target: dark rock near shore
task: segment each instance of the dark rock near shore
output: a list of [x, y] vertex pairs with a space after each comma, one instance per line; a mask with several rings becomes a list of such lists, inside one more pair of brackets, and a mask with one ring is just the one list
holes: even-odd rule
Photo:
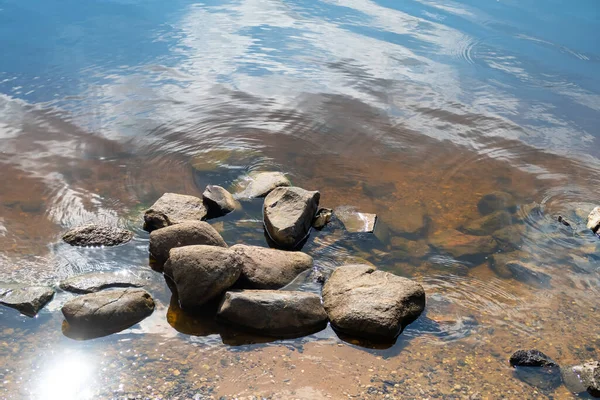
[[587, 228], [592, 230], [596, 234], [600, 228], [600, 207], [595, 207], [590, 213], [587, 218], [587, 225], [586, 223]]
[[257, 172], [250, 174], [249, 178], [250, 180], [244, 190], [235, 197], [241, 199], [250, 199], [264, 197], [268, 195], [273, 190], [278, 187], [288, 187], [292, 185], [284, 174], [280, 172]]
[[177, 291], [181, 308], [185, 310], [192, 310], [200, 307], [233, 285], [238, 279], [242, 270], [242, 264], [240, 256], [234, 251], [222, 247], [201, 245], [173, 248], [170, 252], [170, 256], [164, 267], [164, 273], [173, 283]]
[[209, 224], [203, 221], [183, 221], [181, 223], [151, 232], [150, 237], [149, 251], [156, 261], [160, 263], [166, 262], [169, 257], [169, 251], [174, 248], [192, 245], [204, 245], [224, 247], [228, 247], [219, 233]]
[[595, 361], [580, 365], [562, 368], [561, 369], [561, 374], [563, 382], [565, 385], [572, 393], [579, 394], [586, 392], [592, 396], [597, 398], [600, 397], [600, 362]]
[[144, 285], [144, 281], [131, 274], [123, 273], [105, 272], [107, 273], [97, 272], [75, 276], [67, 279], [61, 282], [59, 286], [63, 290], [80, 294], [97, 292], [106, 288], [121, 287], [140, 287]]
[[310, 231], [313, 218], [316, 213], [319, 204], [320, 194], [318, 191], [309, 191], [296, 187], [280, 187], [275, 189], [266, 196], [264, 203], [264, 222], [267, 233], [276, 245], [283, 248], [292, 249], [298, 246], [308, 235]]
[[312, 225], [315, 229], [320, 230], [324, 228], [330, 221], [332, 216], [333, 210], [326, 208], [320, 208], [317, 212], [313, 220]]
[[235, 287], [255, 289], [278, 289], [288, 284], [303, 271], [312, 268], [313, 264], [312, 257], [304, 253], [279, 250], [255, 246], [239, 245], [231, 246], [231, 250], [235, 251], [240, 256], [242, 264], [242, 271]]
[[194, 196], [185, 195], [170, 193], [165, 193], [145, 212], [144, 219], [144, 229], [149, 232], [186, 221], [191, 220], [201, 220], [206, 217], [207, 211], [202, 199]]
[[492, 233], [510, 225], [512, 220], [511, 214], [503, 210], [494, 212], [472, 221], [463, 227], [463, 230], [468, 234], [479, 236], [492, 234]]
[[155, 304], [150, 294], [142, 289], [116, 289], [83, 295], [70, 300], [63, 306], [62, 312], [69, 325], [74, 328], [92, 331], [115, 332], [132, 326], [152, 314]]
[[558, 367], [558, 364], [549, 357], [540, 351], [535, 349], [528, 350], [518, 350], [510, 356], [509, 362], [512, 367]]
[[478, 209], [481, 214], [484, 215], [490, 214], [496, 211], [508, 211], [512, 213], [516, 211], [516, 203], [512, 195], [505, 192], [497, 191], [488, 194], [482, 197], [478, 203]]
[[346, 265], [336, 269], [325, 283], [322, 294], [325, 309], [332, 324], [336, 329], [351, 336], [373, 338], [388, 340], [396, 338], [407, 325], [415, 320], [423, 312], [425, 305], [425, 293], [423, 287], [414, 281], [385, 272], [376, 270], [372, 267], [367, 265]]
[[268, 336], [284, 337], [305, 335], [319, 331], [326, 327], [327, 317], [318, 295], [312, 293], [293, 291], [263, 290], [227, 291], [216, 316], [221, 320], [238, 327]]
[[20, 287], [0, 287], [0, 304], [17, 310], [26, 316], [33, 317], [52, 299], [54, 295], [54, 291], [52, 288], [44, 286], [22, 286]]
[[71, 229], [62, 236], [63, 240], [70, 245], [83, 247], [92, 246], [115, 246], [129, 242], [133, 237], [133, 232], [123, 229], [115, 227], [94, 224], [90, 224]]
[[453, 229], [435, 233], [430, 240], [430, 244], [434, 247], [442, 251], [451, 255], [456, 258], [473, 256], [492, 253], [495, 249], [497, 244], [493, 238], [489, 236], [478, 236], [468, 235]]
[[207, 217], [216, 217], [225, 215], [232, 212], [239, 207], [239, 203], [234, 198], [232, 194], [220, 186], [214, 185], [208, 185], [203, 193], [203, 200], [207, 210]]

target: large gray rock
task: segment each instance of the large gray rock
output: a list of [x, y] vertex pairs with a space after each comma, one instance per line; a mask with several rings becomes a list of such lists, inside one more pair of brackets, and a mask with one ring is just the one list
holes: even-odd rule
[[301, 252], [293, 252], [273, 249], [255, 246], [239, 245], [231, 246], [231, 250], [239, 254], [242, 262], [242, 272], [236, 285], [242, 288], [261, 289], [278, 289], [288, 284], [299, 274], [313, 266], [313, 260], [311, 256]]
[[592, 230], [595, 234], [600, 228], [600, 207], [595, 207], [590, 213], [587, 218], [587, 228]]
[[248, 183], [244, 190], [236, 196], [240, 199], [252, 199], [266, 196], [273, 190], [278, 187], [288, 187], [292, 185], [284, 174], [280, 172], [256, 172], [250, 174]]
[[586, 392], [592, 396], [597, 398], [600, 397], [600, 363], [596, 361], [592, 362], [589, 362], [582, 365], [561, 368], [562, 379], [566, 387], [572, 392], [578, 394]]
[[0, 304], [13, 308], [19, 311], [23, 314], [32, 317], [36, 315], [54, 296], [54, 291], [52, 288], [43, 286], [25, 286], [21, 287], [0, 287]]
[[203, 193], [203, 200], [206, 207], [207, 207], [208, 217], [216, 217], [225, 215], [232, 212], [239, 207], [239, 203], [234, 198], [232, 194], [220, 186], [214, 185], [208, 185]]
[[404, 327], [416, 319], [423, 312], [425, 305], [425, 292], [421, 285], [411, 280], [382, 271], [379, 271], [368, 265], [346, 265], [336, 269], [324, 285], [322, 294], [325, 309], [333, 326], [340, 331], [353, 336], [370, 338], [393, 339], [399, 335]]
[[216, 297], [235, 283], [239, 277], [242, 269], [242, 263], [239, 255], [232, 250], [221, 247], [200, 245], [173, 248], [170, 252], [170, 256], [164, 267], [164, 273], [174, 284], [177, 291], [181, 308], [185, 310], [192, 310], [200, 307], [210, 300]]
[[170, 193], [165, 193], [145, 212], [144, 219], [144, 229], [149, 232], [169, 226], [177, 224], [187, 220], [201, 220], [205, 218], [207, 212], [202, 199], [194, 196], [185, 195]]
[[317, 212], [320, 196], [319, 191], [309, 191], [296, 187], [281, 187], [275, 189], [265, 198], [264, 205], [264, 221], [266, 230], [272, 240], [280, 247], [291, 249], [296, 247], [306, 238], [310, 231], [313, 218]]
[[75, 329], [97, 330], [113, 332], [127, 328], [137, 323], [152, 314], [155, 305], [151, 295], [142, 289], [117, 289], [88, 294], [70, 299], [62, 308], [62, 312], [69, 325]]
[[503, 210], [505, 211], [514, 212], [516, 209], [516, 203], [512, 195], [505, 192], [497, 191], [488, 194], [482, 197], [478, 203], [478, 210], [482, 215], [486, 215], [494, 212]]
[[468, 234], [481, 236], [482, 235], [488, 235], [505, 227], [509, 226], [512, 222], [511, 214], [505, 211], [497, 211], [471, 221], [463, 227], [464, 231]]
[[318, 295], [312, 293], [293, 291], [263, 290], [228, 291], [219, 307], [217, 316], [221, 320], [238, 327], [264, 335], [280, 337], [304, 335], [321, 330], [326, 327], [327, 317]]
[[438, 232], [430, 238], [430, 244], [434, 247], [442, 251], [451, 255], [455, 258], [474, 256], [476, 255], [492, 253], [496, 247], [496, 243], [492, 237], [488, 236], [480, 236], [468, 235], [453, 229], [449, 230]]
[[156, 261], [162, 264], [169, 258], [169, 251], [174, 248], [192, 245], [203, 245], [227, 247], [227, 245], [219, 233], [209, 224], [203, 221], [184, 221], [184, 222], [154, 231], [150, 233], [150, 238], [149, 251]]
[[84, 247], [91, 246], [113, 246], [123, 244], [129, 242], [133, 237], [133, 232], [116, 227], [92, 224], [85, 225], [73, 228], [64, 234], [62, 238], [67, 243], [74, 246], [80, 246]]
[[61, 282], [59, 286], [63, 290], [75, 293], [93, 293], [107, 288], [118, 287], [140, 287], [144, 285], [144, 281], [134, 275], [129, 273], [99, 272], [94, 272], [71, 277]]

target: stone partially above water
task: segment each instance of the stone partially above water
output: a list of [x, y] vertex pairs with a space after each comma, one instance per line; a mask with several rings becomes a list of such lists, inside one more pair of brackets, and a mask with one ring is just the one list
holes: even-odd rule
[[312, 225], [314, 229], [320, 230], [324, 228], [330, 221], [333, 213], [333, 210], [326, 208], [319, 208], [313, 220]]
[[512, 367], [558, 367], [558, 364], [549, 357], [540, 351], [535, 349], [528, 350], [518, 350], [511, 355], [509, 362]]
[[265, 227], [268, 234], [275, 244], [283, 248], [292, 249], [298, 246], [309, 234], [313, 219], [319, 206], [320, 194], [318, 191], [309, 191], [296, 187], [278, 187], [268, 194], [264, 201], [264, 206], [263, 210]]
[[144, 285], [144, 281], [130, 273], [124, 272], [117, 273], [113, 272], [95, 272], [80, 275], [69, 278], [61, 282], [59, 286], [62, 289], [70, 292], [83, 294], [97, 292], [106, 288], [121, 287], [140, 287]]
[[239, 203], [234, 198], [232, 194], [220, 186], [214, 185], [208, 185], [203, 193], [203, 199], [204, 203], [207, 208], [208, 216], [211, 217], [216, 217], [225, 215], [232, 212], [239, 207]]
[[305, 335], [322, 330], [326, 327], [327, 315], [324, 310], [319, 296], [313, 293], [294, 291], [266, 290], [227, 291], [216, 316], [221, 320], [238, 327], [267, 336], [283, 337]]
[[219, 233], [209, 224], [203, 221], [182, 221], [184, 222], [151, 232], [150, 237], [149, 251], [156, 261], [162, 264], [169, 258], [169, 251], [174, 248], [192, 245], [206, 245], [224, 247], [228, 247]]
[[155, 230], [180, 223], [187, 220], [194, 220], [199, 221], [206, 217], [207, 212], [202, 199], [194, 196], [185, 195], [170, 193], [165, 193], [145, 212], [144, 219], [144, 230], [151, 232]]
[[579, 394], [586, 392], [592, 396], [597, 398], [600, 397], [600, 362], [594, 361], [580, 365], [562, 368], [561, 369], [561, 374], [563, 382], [565, 385], [572, 393]]
[[492, 237], [488, 236], [478, 236], [468, 235], [453, 229], [438, 232], [431, 237], [430, 244], [434, 247], [442, 251], [451, 255], [455, 258], [465, 257], [492, 253], [496, 247], [496, 243]]
[[496, 211], [504, 211], [515, 212], [516, 208], [516, 203], [512, 195], [505, 192], [497, 191], [488, 194], [482, 197], [478, 203], [477, 207], [480, 213], [484, 215], [490, 214]]
[[242, 264], [240, 256], [234, 251], [222, 247], [201, 245], [173, 248], [170, 252], [170, 256], [164, 267], [164, 275], [174, 283], [177, 292], [181, 308], [185, 310], [192, 310], [200, 307], [223, 292], [234, 284], [238, 279], [242, 270]]
[[590, 213], [587, 218], [587, 228], [592, 230], [596, 234], [600, 228], [600, 207], [595, 207]]
[[296, 252], [279, 250], [255, 246], [239, 245], [235, 245], [230, 248], [240, 255], [242, 263], [242, 271], [238, 281], [236, 287], [259, 289], [278, 289], [288, 284], [302, 272], [313, 267], [313, 260], [311, 256], [301, 252]]
[[374, 231], [377, 215], [373, 214], [358, 212], [355, 208], [347, 206], [343, 206], [335, 209], [334, 212], [336, 217], [341, 221], [348, 232], [355, 233], [365, 232], [366, 233], [371, 233]]
[[129, 242], [133, 237], [133, 232], [123, 229], [115, 227], [95, 224], [90, 224], [73, 228], [64, 234], [62, 238], [65, 242], [73, 246], [79, 246], [83, 247], [94, 246], [115, 246]]
[[249, 175], [249, 181], [243, 191], [237, 195], [237, 198], [242, 199], [250, 199], [264, 197], [268, 195], [273, 190], [278, 187], [288, 187], [292, 185], [284, 174], [280, 172], [256, 172]]
[[26, 316], [33, 317], [52, 299], [54, 295], [54, 291], [52, 288], [44, 286], [23, 286], [21, 287], [0, 287], [0, 304], [16, 309]]
[[152, 314], [155, 304], [150, 294], [142, 289], [117, 289], [88, 294], [70, 299], [62, 308], [62, 312], [69, 325], [76, 329], [84, 329], [92, 331], [101, 330], [99, 331], [115, 332], [132, 326]]
[[421, 285], [409, 279], [397, 276], [383, 271], [379, 271], [368, 265], [346, 265], [336, 269], [325, 283], [322, 294], [325, 309], [332, 324], [336, 329], [351, 336], [382, 339], [388, 340], [396, 338], [407, 325], [415, 320], [423, 312], [425, 305], [425, 292]]

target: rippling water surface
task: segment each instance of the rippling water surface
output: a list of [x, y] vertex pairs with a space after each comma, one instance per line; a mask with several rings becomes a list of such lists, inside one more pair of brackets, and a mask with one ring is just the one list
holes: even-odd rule
[[[572, 398], [566, 388], [537, 387], [518, 380], [506, 362], [517, 348], [537, 347], [565, 365], [599, 358], [600, 332], [597, 326], [600, 255], [597, 238], [584, 228], [586, 215], [600, 200], [600, 79], [600, 5], [595, 1], [470, 1], [256, 0], [191, 2], [187, 1], [0, 1], [0, 282], [55, 284], [67, 277], [89, 271], [126, 270], [147, 279], [158, 308], [150, 318], [119, 334], [92, 340], [75, 340], [62, 334], [60, 307], [71, 296], [62, 292], [33, 320], [10, 309], [0, 309], [0, 388], [2, 398], [220, 398], [429, 398]], [[208, 183], [234, 188], [250, 171], [285, 171], [295, 185], [320, 192], [323, 207], [348, 207], [379, 214], [377, 234], [349, 234], [335, 224], [311, 235], [303, 250], [315, 257], [316, 269], [326, 274], [338, 265], [359, 260], [423, 283], [428, 296], [427, 311], [389, 347], [337, 336], [330, 328], [304, 339], [271, 341], [216, 326], [209, 320], [181, 312], [161, 277], [148, 267], [148, 235], [141, 229], [143, 210], [165, 192], [200, 195]], [[480, 218], [479, 199], [498, 190], [513, 198], [503, 225], [477, 233], [495, 239], [493, 253], [459, 254], [455, 234], [439, 242], [449, 230], [470, 231]], [[64, 230], [88, 221], [126, 226], [137, 234], [131, 243], [111, 249], [79, 249], [61, 243]], [[244, 204], [243, 210], [212, 222], [228, 242], [265, 245], [260, 201]], [[498, 257], [506, 254], [533, 267], [537, 274], [503, 269]], [[320, 293], [320, 287], [310, 274], [303, 274], [289, 287]], [[559, 214], [571, 222], [570, 228], [556, 221]]]

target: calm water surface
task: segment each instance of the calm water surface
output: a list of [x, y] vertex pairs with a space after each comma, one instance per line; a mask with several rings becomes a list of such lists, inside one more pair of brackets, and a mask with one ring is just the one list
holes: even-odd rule
[[[0, 308], [0, 397], [17, 399], [158, 398], [385, 398], [573, 398], [565, 387], [534, 386], [518, 379], [506, 362], [515, 349], [536, 346], [564, 365], [599, 359], [600, 331], [597, 326], [600, 258], [597, 238], [585, 229], [585, 216], [600, 200], [600, 79], [600, 5], [596, 0], [562, 1], [313, 0], [169, 1], [33, 1], [0, 0], [0, 281], [57, 285], [61, 279], [88, 271], [124, 270], [146, 278], [158, 307], [151, 317], [125, 332], [93, 340], [77, 340], [62, 334], [60, 306], [71, 296], [62, 292], [33, 320], [10, 309]], [[251, 171], [279, 170], [287, 173], [295, 185], [320, 190], [323, 207], [350, 206], [380, 215], [377, 235], [347, 234], [335, 224], [313, 235], [303, 249], [315, 258], [316, 269], [326, 273], [347, 262], [368, 261], [385, 270], [416, 279], [425, 286], [428, 297], [427, 311], [389, 347], [337, 336], [330, 328], [303, 339], [271, 341], [216, 326], [211, 320], [181, 313], [159, 274], [148, 267], [148, 236], [141, 228], [143, 211], [165, 191], [199, 195], [208, 183], [233, 187]], [[440, 246], [439, 236], [452, 229], [462, 230], [480, 217], [477, 205], [481, 197], [493, 191], [508, 192], [515, 200], [509, 223], [483, 234], [493, 236], [498, 246], [493, 253], [462, 256], [453, 251], [459, 243]], [[118, 224], [137, 233], [132, 243], [109, 249], [78, 249], [60, 242], [65, 229], [87, 222]], [[213, 223], [229, 243], [265, 245], [259, 201]], [[506, 253], [537, 268], [538, 277], [500, 272], [491, 257]], [[310, 273], [291, 283], [291, 288], [321, 292]], [[558, 214], [571, 220], [571, 229], [556, 222]]]

